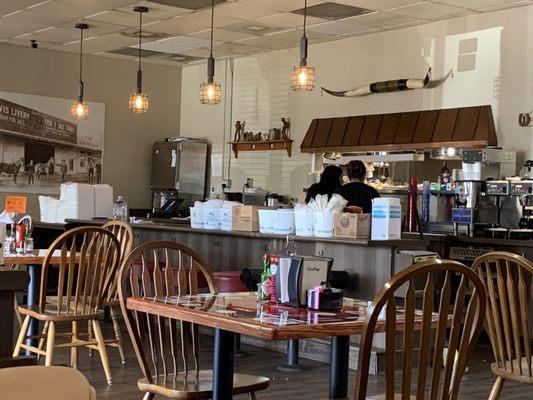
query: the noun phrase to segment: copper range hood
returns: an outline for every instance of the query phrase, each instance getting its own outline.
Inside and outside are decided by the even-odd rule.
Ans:
[[[467,148],[481,148],[498,145],[492,111],[490,105],[434,110],[328,118],[313,119],[301,144],[301,151],[305,153],[357,153],[387,151],[392,152],[420,151],[446,147]]]

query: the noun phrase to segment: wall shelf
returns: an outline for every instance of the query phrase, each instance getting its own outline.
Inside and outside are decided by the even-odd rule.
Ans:
[[[291,157],[292,153],[292,146],[293,140],[289,139],[281,139],[283,140],[261,141],[246,141],[228,142],[232,145],[232,149],[236,158],[238,158],[238,153],[244,151],[259,151],[282,150],[286,150],[289,157]]]

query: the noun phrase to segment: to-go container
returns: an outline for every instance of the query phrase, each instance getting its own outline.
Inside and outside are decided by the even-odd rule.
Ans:
[[[204,214],[205,209],[200,207],[190,207],[190,212],[191,226],[192,228],[201,229],[205,229],[205,212]]]
[[[297,236],[301,236],[314,237],[314,212],[309,212],[295,211],[294,216],[295,214],[295,231]]]
[[[259,229],[260,233],[271,234],[275,233],[276,210],[261,209],[258,210],[259,218]]]
[[[317,237],[329,238],[334,236],[334,227],[335,213],[325,212],[314,212],[314,235]]]
[[[204,210],[204,214],[205,224],[204,228],[207,229],[217,230],[220,229],[220,215],[219,208],[205,208]]]
[[[278,209],[276,211],[275,218],[274,233],[279,234],[286,235],[295,232],[295,221],[294,210],[290,209]]]

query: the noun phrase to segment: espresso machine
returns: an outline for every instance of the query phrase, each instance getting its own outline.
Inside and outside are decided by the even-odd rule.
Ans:
[[[520,215],[517,225],[518,227],[509,230],[509,239],[523,239],[528,240],[533,239],[533,180],[521,180],[519,181],[510,181],[510,195],[514,202],[515,208],[519,209]]]
[[[476,232],[485,232],[487,228],[498,228],[500,217],[500,203],[499,196],[507,196],[510,190],[509,184],[501,179],[507,176],[513,176],[516,171],[516,153],[499,149],[485,148],[487,149],[464,149],[462,153],[462,164],[461,179],[455,181],[455,205],[452,209],[452,219],[454,234],[458,236],[461,226],[466,227],[466,234],[472,238]],[[490,182],[489,186],[489,196],[487,196],[487,182]],[[493,182],[499,182],[500,184],[492,185]]]

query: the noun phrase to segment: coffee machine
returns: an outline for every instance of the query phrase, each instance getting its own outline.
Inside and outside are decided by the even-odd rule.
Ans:
[[[516,153],[492,148],[484,149],[464,149],[462,153],[462,166],[461,177],[455,183],[455,205],[452,209],[452,221],[455,235],[458,235],[460,226],[465,226],[467,235],[473,237],[476,231],[484,231],[488,228],[498,228],[500,216],[500,200],[492,201],[502,195],[508,195],[510,189],[507,182],[500,180],[507,176],[513,176],[516,171]],[[487,182],[501,182],[501,184],[489,185],[490,197],[484,196],[487,192]]]
[[[522,180],[518,181],[510,181],[510,194],[520,212],[520,218],[517,225],[518,227],[509,230],[509,238],[514,239],[533,239],[533,180]]]

